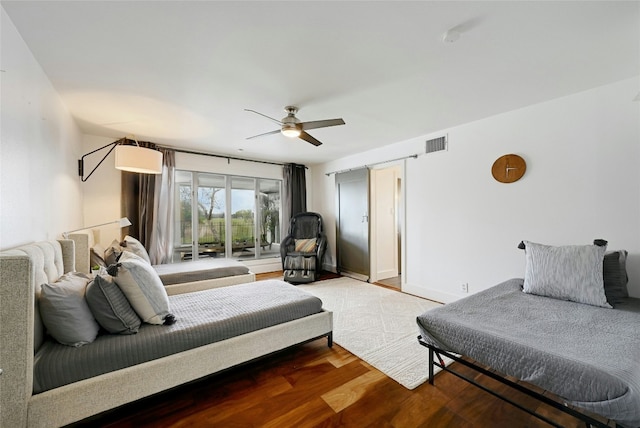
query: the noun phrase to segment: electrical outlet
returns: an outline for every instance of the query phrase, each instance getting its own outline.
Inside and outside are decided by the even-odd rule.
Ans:
[[[461,284],[460,288],[463,293],[468,293],[468,283],[465,283]]]

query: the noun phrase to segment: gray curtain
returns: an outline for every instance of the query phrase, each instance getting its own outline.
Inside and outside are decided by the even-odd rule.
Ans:
[[[155,183],[155,195],[153,209],[153,217],[155,220],[152,225],[149,248],[149,255],[152,264],[162,264],[172,262],[173,252],[174,199],[175,189],[174,173],[175,171],[175,151],[168,149],[159,149],[163,154],[163,166],[162,175],[156,176]]]
[[[301,212],[306,212],[306,166],[293,163],[290,163],[283,166],[283,210],[282,237],[288,234],[289,223],[292,216]]]
[[[129,218],[132,224],[128,229],[128,234],[137,239],[148,249],[152,232],[152,226],[154,222],[154,209],[155,185],[156,175],[152,174],[142,174],[123,171],[121,177],[121,204],[122,216]],[[140,147],[156,149],[155,144],[147,142],[139,141]]]

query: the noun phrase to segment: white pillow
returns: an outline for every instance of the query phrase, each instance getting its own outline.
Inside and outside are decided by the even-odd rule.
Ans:
[[[526,257],[526,267],[523,292],[564,300],[608,308],[612,308],[606,300],[603,278],[603,262],[606,246],[588,245],[579,245],[555,247],[524,241]]]
[[[172,324],[175,320],[174,316],[169,313],[169,300],[165,289],[156,271],[143,259],[128,251],[124,251],[117,264],[117,272],[114,276],[114,280],[138,315],[145,322],[151,324]]]

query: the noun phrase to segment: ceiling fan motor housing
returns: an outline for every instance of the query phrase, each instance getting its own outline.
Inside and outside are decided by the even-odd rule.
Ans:
[[[286,117],[282,119],[281,133],[286,136],[295,138],[300,136],[302,129],[299,119],[295,117],[295,113],[296,113],[298,109],[292,106],[288,106],[284,109],[289,113]]]
[[[282,120],[283,129],[288,126],[290,129],[293,128],[297,129],[296,125],[301,122],[300,121],[295,115],[298,110],[298,108],[293,106],[288,106],[284,108],[286,109],[284,110],[288,112],[288,115],[284,118]]]

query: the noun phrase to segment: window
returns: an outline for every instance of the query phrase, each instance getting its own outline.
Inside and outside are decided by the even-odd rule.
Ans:
[[[176,201],[176,227],[175,246],[176,250],[174,261],[196,259],[204,257],[229,257],[242,259],[256,258],[279,257],[281,202],[281,180],[253,178],[178,170],[175,174],[177,196]]]

